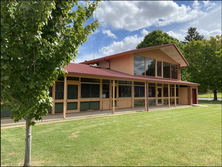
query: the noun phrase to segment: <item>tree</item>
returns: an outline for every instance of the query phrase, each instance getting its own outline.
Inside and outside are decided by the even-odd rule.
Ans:
[[[137,45],[136,49],[147,47],[160,45],[174,43],[179,47],[181,47],[179,46],[183,44],[177,39],[169,35],[165,32],[164,32],[161,30],[153,30],[153,31],[149,33],[144,37],[143,41]]]
[[[189,35],[185,36],[185,40],[189,42],[194,39],[195,41],[199,40],[203,40],[204,38],[204,36],[203,35],[199,35],[198,31],[197,33],[197,28],[193,27],[190,27],[187,32],[187,34]]]
[[[31,166],[31,126],[35,124],[35,120],[42,120],[42,116],[47,114],[49,107],[52,106],[52,99],[49,95],[49,88],[52,84],[57,79],[59,74],[65,74],[64,66],[68,64],[71,60],[75,58],[78,53],[78,46],[87,41],[87,36],[98,27],[98,20],[92,23],[87,25],[85,21],[92,17],[95,10],[99,2],[88,2],[82,7],[76,0],[70,0],[64,1],[60,0],[42,1],[44,0],[34,1],[32,0],[28,1],[8,0],[10,1],[2,1],[1,8],[1,100],[4,104],[1,107],[9,107],[12,112],[11,118],[16,122],[22,119],[22,118],[26,120],[26,144],[24,166]]]
[[[190,64],[187,68],[186,66],[188,72],[190,75],[190,81],[200,83],[199,89],[204,90],[209,89],[213,91],[214,95],[214,100],[217,100],[217,91],[221,91],[222,79],[222,67],[221,69],[222,61],[222,51],[221,47],[222,41],[222,36],[217,35],[216,37],[211,37],[210,40],[197,41],[193,40],[184,46],[183,53],[183,54],[189,63]]]

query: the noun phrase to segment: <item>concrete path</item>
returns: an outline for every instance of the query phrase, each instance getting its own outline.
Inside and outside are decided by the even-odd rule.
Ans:
[[[100,111],[96,110],[98,111],[84,111],[77,113],[72,113],[66,114],[66,118],[64,119],[62,113],[58,114],[53,114],[55,115],[50,114],[46,116],[43,116],[43,121],[36,121],[36,124],[41,124],[55,122],[66,121],[70,120],[83,119],[93,117],[108,116],[108,115],[112,116],[112,110],[104,110]],[[1,129],[6,128],[17,127],[21,126],[25,126],[25,120],[23,119],[16,123],[15,123],[9,118],[2,118],[1,121]],[[134,108],[118,109],[116,109],[115,114],[115,115],[119,115],[132,113],[141,112],[146,112],[144,108],[145,107],[138,107]],[[149,111],[161,110],[172,109],[188,107],[191,107],[191,105],[177,105],[177,107],[173,106],[172,105],[169,109],[168,106],[164,105],[165,106],[153,106],[149,107]]]
[[[213,100],[213,98],[206,98],[198,97],[198,100]],[[221,101],[222,99],[220,98],[217,99]]]

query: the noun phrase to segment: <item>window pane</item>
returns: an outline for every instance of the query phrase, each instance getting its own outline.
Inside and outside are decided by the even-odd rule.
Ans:
[[[171,74],[173,79],[177,79],[177,65],[171,65],[171,71],[172,73]]]
[[[178,97],[178,86],[176,89],[176,97]]]
[[[80,111],[93,110],[99,110],[99,101],[94,101],[90,102],[80,102]]]
[[[93,84],[89,85],[91,86],[91,91],[90,89],[91,97],[92,98],[99,98],[100,94],[100,85],[98,84]]]
[[[134,85],[145,85],[145,83],[143,82],[134,82]]]
[[[150,97],[155,97],[155,87],[153,87],[149,86],[149,92],[148,90],[149,96]]]
[[[63,111],[63,103],[55,103],[55,113],[62,113]]]
[[[68,85],[67,99],[78,99],[78,85]]]
[[[119,97],[131,97],[131,86],[119,85]]]
[[[150,99],[149,102],[149,106],[155,106],[156,104],[156,100],[154,99]]]
[[[145,87],[143,86],[134,86],[134,97],[145,97]]]
[[[170,63],[163,62],[163,77],[166,78],[170,78]]]
[[[174,85],[171,85],[171,97],[174,97]]]
[[[49,89],[49,96],[52,97],[52,86],[50,86]]]
[[[81,84],[81,98],[90,98],[90,84]]]
[[[77,110],[77,102],[68,102],[67,105],[67,110]]]
[[[109,90],[109,84],[103,84],[102,89],[103,87],[102,92],[102,98],[109,98],[109,92],[110,88]]]
[[[168,87],[164,86],[163,90],[164,96],[164,97],[168,97]]]
[[[63,99],[64,93],[64,82],[56,82],[55,98],[56,99]]]
[[[91,82],[100,83],[100,79],[88,78],[81,78],[81,82]]]
[[[158,104],[162,104],[162,99],[158,99]]]
[[[104,79],[103,78],[102,83],[110,83],[110,80],[106,80]]]
[[[119,81],[119,84],[131,84],[131,81]]]
[[[162,97],[162,88],[159,88],[157,89],[158,93],[157,91],[158,97]]]
[[[144,75],[144,57],[134,55],[134,74],[139,75]]]
[[[164,99],[164,105],[168,104],[168,99]]]
[[[134,100],[134,107],[139,106],[145,106],[145,100],[141,100],[143,99],[139,100]]]
[[[162,74],[162,67],[161,69],[162,65],[162,62],[158,61],[157,62],[157,76],[160,76],[161,78]]]
[[[79,77],[67,77],[67,80],[79,81]]]
[[[155,60],[153,59],[146,58],[146,75],[149,76],[155,76]]]

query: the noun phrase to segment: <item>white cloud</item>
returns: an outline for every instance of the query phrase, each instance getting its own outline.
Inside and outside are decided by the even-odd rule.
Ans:
[[[132,36],[129,36],[125,37],[122,41],[118,41],[118,42],[115,41],[108,46],[106,46],[102,47],[99,51],[100,52],[105,56],[114,54],[130,50],[135,49],[138,44],[142,41],[144,37],[143,36],[139,37],[136,35]]]
[[[153,26],[163,26],[168,25],[172,23],[177,23],[186,22],[198,17],[204,14],[200,9],[198,1],[194,1],[192,7],[183,5],[179,6],[176,2],[170,1],[111,1],[107,2],[107,1],[100,2],[96,11],[95,12],[95,16],[104,27],[110,25],[117,29],[125,29],[131,31],[137,30],[148,27]]]
[[[117,38],[115,34],[114,34],[109,30],[103,30],[102,32],[103,34],[107,34],[108,36],[113,38]]]
[[[184,41],[184,37],[186,36],[186,33],[184,32],[179,33],[179,32],[168,31],[167,33],[171,36],[181,41]]]
[[[142,35],[144,36],[148,34],[149,32],[146,30],[144,28],[141,32]]]
[[[206,6],[206,10],[208,10],[214,7],[216,4],[211,2],[209,0],[207,1],[203,1],[204,5],[205,8]]]

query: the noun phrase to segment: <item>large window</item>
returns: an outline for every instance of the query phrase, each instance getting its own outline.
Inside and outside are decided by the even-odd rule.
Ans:
[[[157,62],[157,76],[161,77],[162,75],[162,62],[158,61]]]
[[[139,75],[144,75],[144,68],[145,70],[144,65],[144,57],[134,55],[134,74]]]
[[[134,97],[145,97],[145,90],[144,86],[134,86]]]
[[[98,84],[81,84],[81,98],[99,98],[100,92],[100,85]]]
[[[119,97],[131,97],[131,86],[123,85],[119,85]]]
[[[164,84],[163,89],[164,97],[168,97],[168,85],[166,84]]]
[[[170,78],[170,63],[163,62],[163,77],[166,78]]]
[[[146,75],[149,76],[155,76],[155,60],[154,59],[146,58]]]
[[[102,87],[102,98],[109,98],[109,90],[110,92],[109,84],[103,84]]]
[[[171,73],[172,79],[177,79],[177,65],[171,65]]]
[[[149,92],[148,90],[149,97],[155,97],[155,91],[156,93],[155,88],[155,83],[150,83],[149,86]]]
[[[64,82],[56,82],[55,96],[55,99],[63,99],[64,95]]]
[[[78,85],[68,85],[67,99],[78,99]]]

